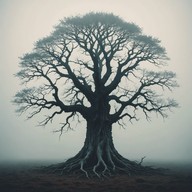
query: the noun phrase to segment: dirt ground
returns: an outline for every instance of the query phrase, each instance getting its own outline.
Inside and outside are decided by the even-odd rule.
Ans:
[[[64,176],[53,174],[49,174],[37,171],[33,166],[21,165],[10,166],[0,165],[0,191],[3,192],[53,192],[57,191],[62,192],[192,192],[192,176],[191,172],[184,171],[178,170],[165,175],[141,176],[126,176],[124,175],[114,176],[108,179],[101,180],[97,179],[90,179],[78,178],[75,176]]]

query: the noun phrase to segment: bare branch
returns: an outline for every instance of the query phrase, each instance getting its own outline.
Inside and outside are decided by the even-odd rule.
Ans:
[[[70,121],[76,116],[81,115],[87,120],[92,119],[99,122],[103,121],[113,123],[117,122],[123,126],[123,120],[127,118],[130,122],[137,119],[137,111],[141,110],[147,119],[151,119],[149,113],[154,112],[165,118],[167,115],[166,111],[178,105],[174,100],[163,98],[161,91],[172,90],[177,87],[176,76],[173,72],[168,71],[156,72],[143,69],[147,63],[154,67],[164,66],[164,62],[168,60],[165,49],[160,45],[160,41],[156,38],[142,34],[141,29],[135,24],[126,22],[112,14],[95,14],[91,13],[81,17],[77,17],[67,18],[59,23],[52,34],[36,42],[34,50],[30,53],[24,55],[21,59],[20,65],[21,69],[16,75],[21,79],[22,83],[28,87],[16,94],[14,102],[20,107],[16,110],[20,113],[30,111],[29,119],[40,113],[51,110],[41,124],[45,125],[50,122],[58,115],[67,114],[66,121],[63,125],[60,131],[67,127],[71,128]],[[31,87],[35,84],[36,88]]]

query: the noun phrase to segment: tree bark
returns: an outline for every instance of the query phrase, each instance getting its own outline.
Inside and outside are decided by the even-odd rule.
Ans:
[[[62,174],[75,173],[82,173],[87,177],[93,176],[102,177],[109,176],[113,174],[120,173],[125,173],[129,175],[135,174],[143,172],[151,172],[151,168],[146,168],[141,165],[141,163],[136,163],[135,161],[131,161],[121,156],[114,147],[112,135],[112,126],[113,122],[109,114],[110,108],[109,104],[107,104],[106,100],[101,97],[101,99],[95,97],[95,101],[89,115],[85,118],[87,122],[87,130],[84,145],[77,155],[69,159],[65,162],[55,166],[55,171],[61,171]]]
[[[125,173],[130,175],[144,170],[141,164],[129,160],[121,156],[114,147],[112,135],[112,125],[108,119],[104,119],[101,113],[93,118],[87,119],[87,131],[85,140],[84,145],[77,155],[69,159],[65,162],[55,166],[55,171],[61,171],[62,174],[73,173],[83,173],[87,177],[95,175],[98,177],[109,176],[116,173]]]

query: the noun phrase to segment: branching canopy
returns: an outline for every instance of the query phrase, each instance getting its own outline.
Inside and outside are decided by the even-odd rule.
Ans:
[[[98,13],[91,13],[81,16],[67,18],[61,21],[52,34],[36,42],[33,52],[24,55],[21,59],[20,66],[21,70],[16,74],[25,86],[25,88],[16,94],[14,101],[19,106],[18,112],[30,111],[29,118],[39,113],[49,113],[40,124],[45,125],[52,120],[55,116],[65,114],[66,121],[61,129],[66,127],[70,127],[70,119],[77,115],[80,115],[87,120],[96,107],[100,103],[102,97],[110,107],[108,118],[112,123],[119,122],[125,118],[132,119],[137,119],[137,111],[141,110],[148,119],[150,112],[155,112],[165,117],[167,109],[178,106],[174,100],[163,98],[161,91],[165,89],[171,90],[178,86],[175,80],[175,73],[168,71],[162,71],[160,67],[164,66],[168,59],[164,48],[160,45],[160,41],[153,37],[144,35],[139,27],[132,23],[127,23],[120,18],[112,14]],[[149,71],[148,69],[154,69]]]

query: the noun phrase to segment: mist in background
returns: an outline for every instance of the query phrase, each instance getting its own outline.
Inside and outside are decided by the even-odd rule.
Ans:
[[[13,76],[19,69],[19,57],[32,50],[35,41],[50,34],[54,26],[58,24],[60,20],[66,17],[87,13],[91,11],[98,12],[109,12],[118,15],[126,21],[135,23],[142,28],[144,33],[159,38],[166,49],[170,59],[167,69],[177,73],[177,79],[180,87],[174,90],[172,94],[166,95],[176,99],[180,106],[171,113],[167,119],[157,118],[155,115],[149,123],[143,116],[139,117],[140,121],[127,124],[127,129],[123,129],[115,125],[113,128],[113,137],[115,145],[120,154],[132,160],[137,160],[144,156],[149,160],[153,160],[175,162],[179,161],[184,162],[192,162],[192,74],[191,76],[192,68],[192,21],[192,1],[188,0],[147,0],[143,1],[121,0],[116,1],[106,0],[4,0],[0,0],[0,161],[41,160],[63,160],[76,154],[81,148],[85,139],[86,127],[85,122],[79,125],[75,130],[64,133],[60,139],[58,134],[52,132],[59,127],[59,123],[62,123],[62,116],[51,124],[47,125],[45,128],[36,126],[43,116],[39,116],[27,121],[25,114],[19,118],[15,111],[16,107],[11,102],[16,92],[21,89],[19,80]]]

